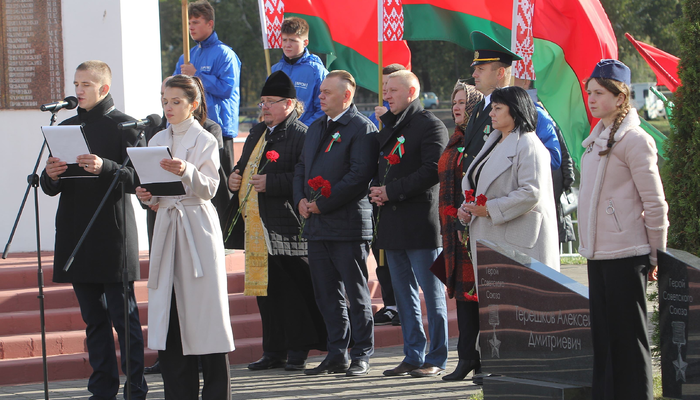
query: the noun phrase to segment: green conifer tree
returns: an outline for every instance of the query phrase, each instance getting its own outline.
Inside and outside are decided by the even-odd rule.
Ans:
[[[680,44],[680,56],[679,76],[683,84],[675,93],[675,107],[672,118],[675,129],[665,142],[667,159],[662,172],[662,176],[666,195],[670,210],[669,214],[670,224],[668,239],[668,246],[700,256],[700,51],[700,0],[684,0],[683,5],[683,18],[679,21],[677,30]]]

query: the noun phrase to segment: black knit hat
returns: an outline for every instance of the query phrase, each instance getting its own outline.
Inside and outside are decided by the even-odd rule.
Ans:
[[[267,79],[261,92],[261,96],[276,96],[284,98],[296,98],[296,91],[293,83],[289,77],[282,71],[275,71]]]

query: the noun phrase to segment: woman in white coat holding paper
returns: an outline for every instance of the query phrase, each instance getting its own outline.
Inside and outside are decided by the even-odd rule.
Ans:
[[[201,80],[178,74],[166,83],[162,100],[164,111],[170,125],[151,139],[148,146],[168,146],[174,158],[161,160],[162,168],[180,177],[186,192],[184,196],[158,197],[140,187],[135,190],[140,200],[157,210],[151,253],[149,276],[148,348],[158,350],[166,398],[197,399],[199,395],[199,380],[197,356],[201,356],[204,381],[202,399],[230,399],[230,377],[228,355],[234,348],[229,311],[223,241],[218,216],[210,200],[216,193],[219,182],[219,151],[216,139],[201,126],[207,115]]]
[[[494,130],[473,162],[462,181],[462,190],[474,189],[474,196],[484,195],[487,199],[484,206],[471,203],[462,204],[457,216],[465,223],[470,223],[470,239],[474,268],[479,264],[476,250],[476,241],[480,239],[488,240],[498,245],[506,245],[533,258],[558,271],[560,267],[558,231],[555,209],[549,153],[534,132],[537,124],[537,114],[534,104],[526,91],[518,87],[509,87],[495,90],[491,95],[492,108],[490,114]]]

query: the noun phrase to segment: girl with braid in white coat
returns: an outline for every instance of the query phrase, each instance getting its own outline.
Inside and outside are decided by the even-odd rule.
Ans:
[[[619,61],[606,59],[599,62],[587,82],[588,106],[592,115],[600,120],[582,144],[586,149],[581,161],[581,180],[578,215],[580,244],[579,253],[588,259],[589,299],[594,358],[592,389],[594,399],[637,400],[651,400],[653,396],[651,358],[648,338],[646,294],[648,271],[657,265],[657,250],[665,250],[668,221],[667,214],[668,209],[657,165],[657,152],[654,140],[641,128],[637,111],[630,106],[630,69]]]

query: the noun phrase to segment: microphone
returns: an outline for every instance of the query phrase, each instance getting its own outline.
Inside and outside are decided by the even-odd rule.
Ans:
[[[62,109],[75,109],[78,104],[78,99],[74,96],[69,96],[62,101],[52,102],[54,103],[49,103],[41,105],[40,110],[43,111],[47,111],[56,112]]]
[[[144,119],[126,122],[122,122],[118,124],[118,129],[123,130],[135,128],[136,129],[142,129],[146,127],[153,126],[159,126],[162,122],[162,118],[156,114],[152,114]]]

